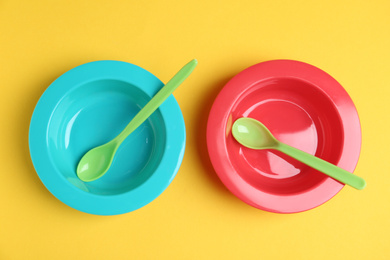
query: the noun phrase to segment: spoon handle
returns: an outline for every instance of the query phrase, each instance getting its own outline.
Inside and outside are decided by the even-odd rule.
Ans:
[[[339,167],[319,158],[300,150],[290,146],[284,143],[279,142],[275,149],[276,149],[286,154],[307,165],[335,179],[343,183],[360,190],[365,188],[366,184],[365,180],[360,177],[349,172]]]
[[[172,93],[193,71],[197,64],[197,60],[193,59],[179,70],[167,84],[161,88],[157,94],[142,108],[130,122],[126,127],[115,139],[118,145],[131,133],[136,129],[167,99]]]

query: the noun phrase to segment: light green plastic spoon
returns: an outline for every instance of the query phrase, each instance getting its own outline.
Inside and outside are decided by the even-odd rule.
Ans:
[[[143,107],[129,123],[119,135],[107,143],[90,150],[82,157],[77,166],[77,175],[82,181],[87,182],[93,181],[103,176],[110,167],[116,152],[121,143],[151,115],[172,93],[193,71],[197,64],[197,60],[195,59],[188,63],[178,72],[174,76],[166,85],[162,87],[158,93]]]
[[[252,118],[239,118],[234,123],[232,129],[232,133],[235,139],[242,145],[252,149],[274,149],[284,153],[297,160],[331,177],[343,183],[360,190],[365,188],[366,184],[365,180],[345,170],[319,158],[300,150],[278,141],[262,123]]]

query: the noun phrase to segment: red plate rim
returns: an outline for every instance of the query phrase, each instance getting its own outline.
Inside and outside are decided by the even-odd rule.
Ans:
[[[326,93],[335,106],[340,116],[344,134],[341,156],[336,165],[348,171],[353,172],[358,162],[361,146],[361,133],[360,122],[357,111],[351,98],[341,85],[331,76],[319,68],[303,62],[291,60],[271,60],[254,65],[237,74],[225,85],[216,98],[210,111],[207,126],[207,145],[210,158],[215,171],[225,186],[236,196],[247,204],[263,210],[279,213],[293,213],[305,211],[316,207],[326,202],[338,193],[345,186],[331,178],[326,178],[323,182],[307,192],[285,196],[271,194],[257,189],[243,179],[236,171],[229,159],[226,142],[226,135],[230,133],[231,122],[228,122],[230,114],[234,105],[242,93],[259,81],[267,79],[293,77],[311,83]]]

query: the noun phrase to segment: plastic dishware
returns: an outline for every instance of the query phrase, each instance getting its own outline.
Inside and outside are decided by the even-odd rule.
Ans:
[[[232,125],[240,117],[251,117],[265,124],[278,140],[329,162],[350,172],[354,171],[360,154],[361,140],[360,123],[356,109],[350,97],[340,84],[327,73],[309,64],[291,60],[273,60],[254,65],[240,72],[225,85],[216,98],[211,109],[207,125],[207,145],[210,158],[214,169],[224,185],[236,196],[247,204],[263,210],[279,213],[294,213],[308,210],[317,207],[332,198],[344,187],[342,183],[278,151],[272,150],[254,150],[240,145],[231,134]]]
[[[319,158],[295,148],[277,140],[265,126],[260,122],[251,118],[239,118],[234,123],[232,127],[232,133],[235,139],[241,144],[252,149],[274,149],[286,154],[299,161],[343,183],[360,190],[365,188],[366,182],[362,178],[342,169]]]
[[[124,129],[124,130],[113,139],[106,143],[90,150],[82,157],[77,167],[77,175],[82,181],[87,182],[93,181],[103,176],[107,171],[111,165],[115,154],[117,150],[124,140],[148,118],[170,95],[193,71],[197,64],[197,60],[195,59],[188,63],[178,72],[174,76],[134,117]]]
[[[119,148],[107,174],[95,181],[83,182],[76,175],[76,166],[80,159],[88,150],[114,138],[139,111],[164,85],[159,79],[149,72],[135,65],[126,62],[105,60],[87,63],[74,68],[60,76],[48,87],[39,100],[32,115],[29,133],[29,145],[31,158],[36,171],[42,182],[51,193],[62,202],[73,208],[87,213],[101,215],[113,215],[127,213],[143,207],[154,200],[169,186],[179,169],[184,155],[186,135],[184,121],[180,108],[173,95],[169,96],[159,108],[128,137]]]

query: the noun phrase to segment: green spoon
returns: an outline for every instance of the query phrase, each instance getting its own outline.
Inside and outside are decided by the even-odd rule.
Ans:
[[[118,148],[124,140],[152,114],[193,71],[197,64],[197,60],[195,59],[187,64],[147,103],[136,115],[129,123],[119,135],[107,143],[90,150],[82,157],[77,166],[77,175],[82,181],[87,182],[93,181],[103,176],[109,168],[113,160],[113,158]]]
[[[239,118],[234,123],[232,129],[232,134],[237,141],[244,146],[254,149],[274,149],[284,153],[297,160],[331,177],[343,183],[360,190],[365,188],[366,184],[365,180],[349,172],[330,163],[312,155],[278,141],[262,123],[252,118]]]

